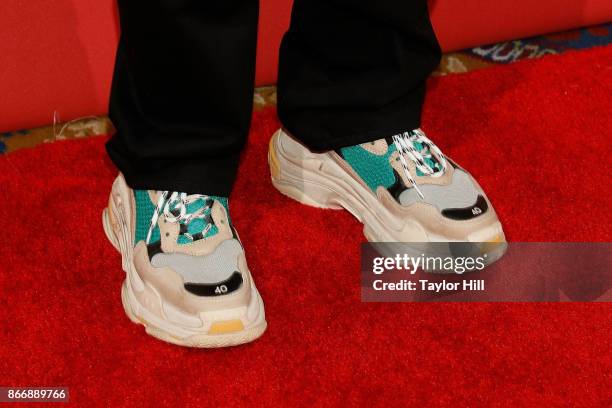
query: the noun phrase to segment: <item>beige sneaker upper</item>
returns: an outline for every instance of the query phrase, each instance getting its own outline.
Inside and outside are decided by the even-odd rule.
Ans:
[[[444,156],[437,148],[427,146],[412,157],[391,140],[382,139],[325,153],[313,153],[282,130],[272,139],[270,164],[275,185],[279,190],[303,202],[324,207],[345,207],[366,225],[366,235],[369,240],[392,242],[468,241],[478,242],[505,240],[501,225],[489,200],[482,189],[469,173]],[[419,170],[435,166],[435,174],[426,174]]]

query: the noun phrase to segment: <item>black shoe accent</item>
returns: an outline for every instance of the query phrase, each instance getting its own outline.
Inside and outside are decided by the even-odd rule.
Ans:
[[[232,233],[233,238],[237,241],[238,241],[243,250],[245,249],[244,246],[238,236],[236,229],[230,223],[230,229]]]
[[[451,164],[454,168],[455,169],[459,169],[465,172],[465,169],[464,169],[456,163],[451,159],[447,157],[446,158],[447,162]]]
[[[183,223],[180,223],[179,226],[179,235],[183,235],[188,232],[188,225]]]
[[[187,291],[198,296],[219,296],[228,294],[233,292],[240,288],[243,282],[242,274],[236,271],[228,279],[217,283],[208,284],[192,283],[185,283],[184,286]]]
[[[455,208],[442,210],[442,215],[449,219],[458,220],[468,220],[479,216],[486,213],[488,209],[488,205],[486,199],[481,195],[479,195],[475,204],[472,206],[464,208]]]
[[[212,217],[212,210],[206,214],[204,220],[204,222],[208,224],[215,225],[215,223]]]
[[[240,240],[238,238],[237,232],[235,228],[230,223],[230,229],[232,233],[233,238],[240,242]]]
[[[152,244],[147,245],[147,248],[149,260],[150,262],[155,254],[163,253],[161,246],[161,240],[158,241]]]
[[[399,203],[400,203],[399,197],[401,193],[407,189],[408,188],[405,184],[400,176],[395,169],[393,169],[393,173],[395,178],[395,182],[389,187],[387,189],[394,199]]]

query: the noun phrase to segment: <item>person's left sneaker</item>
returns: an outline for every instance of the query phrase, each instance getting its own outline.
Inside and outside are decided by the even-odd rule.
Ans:
[[[271,139],[268,157],[273,185],[282,193],[304,204],[323,208],[346,209],[364,224],[364,233],[369,242],[449,242],[500,243],[501,248],[495,256],[499,257],[505,250],[505,236],[500,222],[487,196],[471,175],[444,155],[441,150],[418,129],[384,139],[323,153],[313,153],[283,130],[277,131]]]

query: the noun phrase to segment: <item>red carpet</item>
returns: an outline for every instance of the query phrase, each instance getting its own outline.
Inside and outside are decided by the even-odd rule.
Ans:
[[[358,247],[363,238],[360,225],[349,214],[306,208],[275,192],[269,180],[266,159],[267,140],[278,125],[273,110],[255,114],[252,133],[231,204],[232,215],[247,249],[247,256],[266,304],[269,328],[261,340],[246,346],[221,350],[191,350],[164,344],[145,335],[143,328],[129,322],[120,305],[120,285],[123,279],[119,257],[103,235],[100,218],[115,172],[103,153],[103,138],[54,143],[0,158],[2,244],[0,248],[0,386],[70,386],[71,401],[85,406],[218,405],[353,405],[358,403],[379,406],[435,405],[486,406],[606,406],[610,397],[612,320],[609,304],[361,304]],[[474,173],[491,196],[511,241],[610,241],[612,191],[610,183],[612,75],[612,48],[607,47],[432,80],[423,126],[443,150]]]

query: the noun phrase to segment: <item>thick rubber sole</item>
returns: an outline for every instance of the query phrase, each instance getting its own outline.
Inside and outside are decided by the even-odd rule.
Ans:
[[[202,328],[182,326],[172,321],[162,318],[146,308],[138,299],[134,293],[134,286],[132,282],[136,275],[135,267],[132,261],[132,247],[127,234],[128,228],[124,215],[114,204],[115,202],[112,195],[109,201],[109,208],[104,209],[102,216],[103,229],[109,241],[122,256],[122,265],[126,275],[121,291],[121,299],[125,313],[132,322],[143,326],[148,334],[160,340],[180,346],[202,348],[216,348],[240,345],[254,341],[264,333],[267,327],[264,310],[263,302],[256,288],[252,284],[252,299],[248,315],[254,316],[252,324],[246,324],[242,330],[211,334],[209,328]],[[157,292],[153,292],[158,298],[154,301],[162,305],[164,301]],[[216,324],[224,324],[220,322],[212,322],[211,327]],[[110,221],[112,216],[114,221]],[[117,188],[114,184],[113,189]]]

